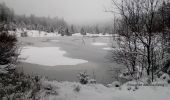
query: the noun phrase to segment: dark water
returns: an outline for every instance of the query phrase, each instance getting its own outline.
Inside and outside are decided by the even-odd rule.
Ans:
[[[18,68],[23,70],[26,73],[34,75],[39,75],[48,77],[50,80],[65,81],[78,81],[77,75],[79,72],[83,72],[85,71],[89,74],[91,78],[93,78],[97,80],[97,82],[105,84],[112,82],[115,80],[113,77],[116,74],[109,70],[112,68],[118,68],[122,67],[120,66],[115,63],[111,62],[108,58],[109,55],[111,55],[111,52],[106,50],[103,50],[102,48],[111,46],[112,45],[104,46],[94,46],[90,44],[93,42],[104,42],[109,44],[112,43],[110,37],[87,38],[82,39],[81,37],[58,37],[56,38],[20,38],[20,42],[21,40],[23,44],[26,45],[30,44],[34,46],[53,46],[62,47],[60,48],[68,53],[63,56],[65,56],[73,58],[87,60],[88,62],[89,63],[85,63],[76,65],[72,65],[68,66],[69,65],[56,66],[50,67],[52,66],[45,66],[21,62],[18,66]],[[55,40],[59,40],[59,42],[50,41],[51,39]],[[84,39],[84,43],[83,41]]]

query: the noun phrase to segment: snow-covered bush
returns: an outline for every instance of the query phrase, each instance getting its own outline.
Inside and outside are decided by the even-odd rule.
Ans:
[[[37,87],[37,82],[35,78],[25,75],[22,73],[17,72],[14,70],[9,70],[11,71],[7,71],[9,72],[5,74],[1,74],[0,81],[0,100],[4,97],[5,98],[9,98],[7,99],[11,98],[15,99],[19,98],[18,99],[23,97],[24,95],[25,97],[26,91],[27,93],[30,89],[34,90],[34,87]]]
[[[54,86],[50,84],[47,85],[45,86],[47,87],[43,87],[46,92],[46,94],[51,95],[59,95],[59,92],[57,90],[59,89]]]
[[[44,94],[51,95],[59,95],[59,90],[60,88],[54,84],[53,84],[49,82],[45,79],[42,78],[40,82],[41,90],[42,90],[46,93]]]
[[[82,73],[80,72],[78,75],[79,82],[82,84],[88,84],[89,80],[89,76],[86,72]]]
[[[170,80],[170,76],[167,74],[165,73],[159,78],[166,81]]]
[[[127,70],[126,70],[122,72],[121,73],[118,77],[121,79],[123,79],[127,81],[131,81],[135,78],[131,76],[136,76],[136,73],[135,72],[131,72]]]
[[[11,35],[7,33],[9,32],[2,30],[0,30],[0,65],[7,65],[15,63],[17,59],[18,54],[17,51],[18,49],[16,43],[17,45],[17,39],[15,35]],[[8,65],[7,67],[9,67]]]

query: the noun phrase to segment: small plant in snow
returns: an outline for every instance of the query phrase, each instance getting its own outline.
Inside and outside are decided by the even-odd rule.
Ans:
[[[94,79],[90,79],[88,83],[92,84],[96,84],[96,80]]]
[[[89,76],[85,71],[84,73],[80,73],[78,74],[79,82],[82,84],[88,84],[89,80]]]
[[[44,89],[46,94],[49,95],[59,95],[58,89],[60,88],[58,87],[55,86],[55,85],[48,83],[46,83],[42,85],[43,89]]]
[[[76,93],[80,92],[81,87],[78,85],[77,84],[74,88],[74,92],[78,92]]]
[[[130,91],[131,89],[131,87],[129,87],[126,89]]]

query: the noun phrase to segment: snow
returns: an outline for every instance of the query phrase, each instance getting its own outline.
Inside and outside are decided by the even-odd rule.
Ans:
[[[71,35],[73,36],[82,36],[81,33],[75,33],[73,34]]]
[[[96,42],[94,43],[92,43],[92,45],[99,46],[106,46],[107,44],[108,43]]]
[[[25,60],[21,60],[24,62],[36,64],[48,66],[64,65],[75,65],[85,63],[89,62],[88,61],[80,59],[75,59],[63,56],[67,53],[66,52],[62,50],[58,47],[36,47],[26,46],[28,47],[24,47],[21,53],[20,58],[26,58]]]
[[[21,37],[21,34],[25,32],[26,33],[28,37],[57,37],[62,35],[58,34],[58,32],[53,33],[43,32],[45,31],[32,30],[28,30],[24,29],[24,30],[19,29],[18,28],[16,32],[12,31],[9,31],[9,33],[14,34],[16,33],[17,37]],[[100,33],[101,34],[97,34],[85,33],[87,34],[83,36],[90,37],[109,37],[113,35],[111,34],[107,34],[109,33],[104,34]],[[72,34],[72,36],[82,37],[83,35],[80,33],[76,33]]]
[[[27,33],[28,37],[53,37],[58,36],[54,33],[49,33],[41,31],[42,32],[40,32],[36,30],[31,30],[27,31]]]
[[[101,84],[91,84],[83,85],[79,83],[73,82],[66,82],[48,81],[43,81],[42,87],[50,87],[54,89],[51,89],[51,93],[55,92],[53,91],[57,92],[57,95],[51,94],[45,96],[45,92],[47,91],[44,91],[40,93],[41,99],[44,99],[44,97],[48,100],[163,100],[169,100],[170,96],[170,92],[169,91],[170,87],[169,85],[166,87],[146,87],[138,87],[140,88],[134,91],[132,90],[127,90],[127,86],[128,87],[126,84],[119,88],[115,87],[107,87]],[[79,88],[77,92],[75,89],[75,88]],[[114,83],[118,84],[117,82]],[[47,90],[48,92],[50,91],[48,90]]]
[[[112,34],[108,34],[108,33],[104,35],[102,33],[98,34],[85,33],[87,34],[84,36],[89,37],[108,37],[112,36]],[[74,36],[80,36],[78,37],[82,36],[81,33],[75,33],[71,35]]]
[[[102,33],[98,34],[95,34],[87,33],[86,36],[91,37],[108,37],[112,36],[112,34],[108,34],[108,33],[104,35]]]
[[[49,40],[52,42],[59,42],[59,40]]]
[[[16,33],[17,37],[21,37],[21,34],[25,32],[26,33],[28,37],[54,37],[61,36],[57,33],[48,33],[43,31],[33,30],[25,30],[23,31],[18,29]],[[15,32],[10,31],[9,33],[14,34]]]
[[[83,36],[90,37],[108,37],[112,36],[112,34],[108,34],[108,33],[103,35],[102,33],[98,34],[85,33],[87,34]],[[81,33],[75,33],[73,34],[72,35],[72,36],[76,36],[81,37],[82,36]]]
[[[114,49],[110,47],[106,47],[101,49],[106,50],[110,51]]]

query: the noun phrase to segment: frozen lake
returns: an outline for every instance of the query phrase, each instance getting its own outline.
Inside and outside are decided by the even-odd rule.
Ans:
[[[118,68],[121,66],[112,62],[108,59],[111,54],[111,50],[110,46],[114,45],[115,47],[116,45],[117,44],[113,42],[112,37],[84,37],[84,38],[76,36],[73,36],[69,37],[66,36],[62,37],[53,37],[55,38],[49,37],[31,37],[19,38],[19,41],[22,42],[22,46],[26,47],[30,46],[29,47],[33,46],[35,48],[39,48],[35,50],[37,51],[33,53],[30,54],[32,54],[40,56],[36,59],[40,59],[38,61],[44,61],[42,62],[37,62],[39,63],[33,62],[32,64],[31,59],[33,55],[29,55],[26,59],[30,61],[23,61],[19,64],[19,68],[24,67],[22,68],[25,73],[37,75],[42,75],[47,77],[51,80],[64,81],[78,81],[77,78],[77,74],[80,72],[88,71],[86,72],[92,77],[90,78],[94,78],[100,83],[109,83],[113,81],[114,80],[112,77],[114,73],[110,71],[108,71],[112,68]],[[63,59],[56,58],[54,57],[57,56],[57,50],[55,54],[55,50],[51,50],[49,47],[57,49],[56,50],[60,49],[63,53],[64,58],[65,57],[66,61],[60,61]],[[69,59],[77,60],[81,60],[82,63],[67,63],[71,61]],[[52,53],[48,54],[49,53],[44,50],[46,49],[51,51],[49,52],[54,52],[54,56]],[[49,61],[51,63],[53,63],[48,65]],[[33,59],[33,61],[37,61],[36,60]],[[55,62],[56,59],[56,64]]]

